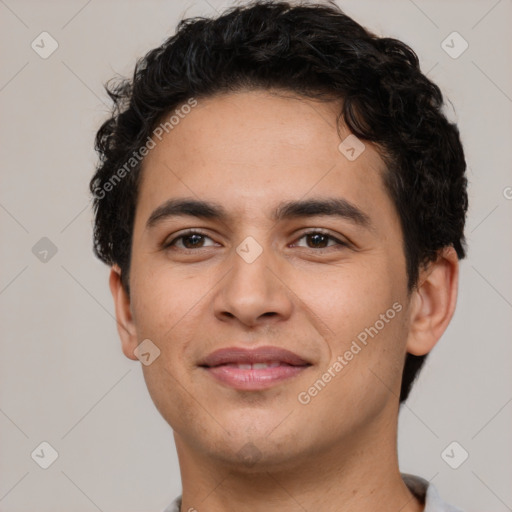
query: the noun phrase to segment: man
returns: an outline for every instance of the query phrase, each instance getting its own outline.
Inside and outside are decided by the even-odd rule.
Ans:
[[[141,361],[147,386],[158,411],[173,429],[184,491],[166,511],[403,511],[452,511],[427,481],[399,472],[396,441],[398,412],[421,365],[450,322],[456,305],[459,259],[465,257],[464,227],[467,203],[464,153],[457,128],[442,115],[442,92],[420,72],[415,52],[398,40],[376,37],[344,14],[334,5],[299,5],[261,1],[234,8],[215,19],[184,20],[176,34],[138,63],[133,79],[109,87],[115,107],[111,118],[99,129],[96,141],[101,160],[90,187],[95,199],[95,253],[111,266],[110,280],[123,352],[128,358]]]

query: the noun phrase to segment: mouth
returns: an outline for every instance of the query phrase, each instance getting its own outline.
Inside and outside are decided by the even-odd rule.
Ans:
[[[296,354],[287,350],[276,347],[261,347],[251,350],[234,347],[217,350],[200,362],[199,366],[217,381],[232,388],[243,390],[255,390],[266,389],[291,378],[295,377],[307,369],[312,364]]]

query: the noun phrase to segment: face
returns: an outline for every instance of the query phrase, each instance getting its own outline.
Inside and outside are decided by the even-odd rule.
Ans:
[[[339,150],[339,144],[350,133],[342,126],[340,139],[334,122],[341,105],[271,94],[267,90],[226,94],[202,100],[150,152],[144,162],[134,225],[127,324],[129,333],[122,336],[124,353],[134,360],[133,350],[147,338],[160,350],[160,356],[143,370],[148,389],[158,410],[175,431],[177,445],[230,465],[242,464],[244,460],[280,466],[357,442],[396,420],[401,375],[409,330],[410,314],[402,236],[397,212],[383,185],[384,164],[375,148],[366,141],[363,153]],[[266,347],[253,362],[272,362],[251,367],[245,358],[261,347]],[[242,352],[226,351],[223,359],[207,359],[215,350],[241,348]],[[297,359],[287,361],[282,349],[292,352]],[[204,205],[183,200],[209,203]]]

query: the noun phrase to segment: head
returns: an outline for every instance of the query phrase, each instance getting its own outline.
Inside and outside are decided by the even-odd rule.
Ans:
[[[146,337],[159,347],[162,356],[143,371],[156,406],[177,432],[186,430],[187,422],[214,416],[239,441],[254,431],[254,418],[270,430],[278,412],[288,405],[292,395],[299,410],[291,430],[298,429],[313,407],[324,412],[319,416],[332,419],[331,406],[359,408],[372,395],[368,409],[342,427],[348,431],[406,399],[423,362],[451,319],[455,305],[458,259],[465,257],[464,230],[467,202],[464,154],[457,127],[444,117],[442,91],[421,73],[416,53],[401,41],[372,34],[333,5],[291,5],[285,2],[257,2],[230,10],[215,19],[195,18],[181,21],[176,34],[138,61],[133,78],[108,85],[115,108],[98,132],[95,144],[101,161],[90,185],[95,207],[95,254],[112,267],[111,280],[124,353],[135,360],[133,349]],[[277,345],[297,352],[312,365],[286,388],[234,397],[234,390],[211,388],[197,363],[213,349],[242,344]],[[312,384],[331,367],[332,384],[306,406],[295,400],[305,384]],[[236,249],[248,238],[259,256],[248,264]],[[332,362],[350,349],[355,357],[333,378]],[[196,403],[209,404],[220,396],[233,406],[207,412]],[[168,200],[180,201],[180,215],[165,215]],[[187,247],[175,238],[196,226]],[[356,159],[347,158],[346,145],[356,141]],[[343,215],[331,216],[336,198],[343,198],[336,206]],[[377,379],[387,382],[377,394],[373,391]],[[307,236],[317,226],[324,233]],[[350,348],[356,339],[361,352]],[[314,426],[305,435],[315,437]]]

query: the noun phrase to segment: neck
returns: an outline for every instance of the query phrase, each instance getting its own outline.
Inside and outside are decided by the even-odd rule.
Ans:
[[[206,456],[203,451],[195,449],[176,432],[175,437],[179,460],[183,487],[181,512],[192,511],[224,512],[234,510],[241,512],[295,512],[299,510],[315,510],[325,512],[361,512],[369,510],[420,512],[423,508],[404,483],[399,473],[396,445],[396,419],[392,429],[387,421],[376,430],[374,425],[370,432],[362,432],[322,450],[317,448],[310,453],[299,456],[292,462],[288,461],[278,468],[264,465],[265,455],[251,468],[241,468],[239,463],[222,461]],[[383,432],[390,433],[385,438]]]

